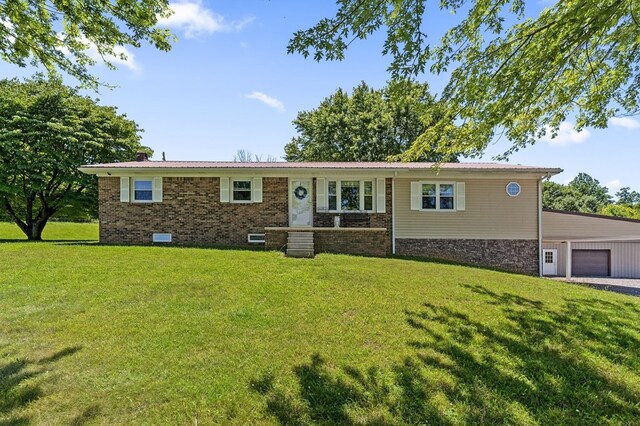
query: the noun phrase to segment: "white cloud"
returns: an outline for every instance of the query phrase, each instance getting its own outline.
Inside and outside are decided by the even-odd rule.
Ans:
[[[134,53],[124,46],[114,46],[114,55],[107,55],[101,56],[96,45],[92,42],[89,41],[83,36],[81,42],[87,45],[86,54],[99,64],[106,60],[117,66],[121,65],[135,72],[141,72],[142,70],[140,66],[136,61]],[[64,55],[69,56],[71,55],[69,48],[63,45],[59,49]],[[64,35],[59,33],[59,38],[63,41]]]
[[[247,98],[257,100],[283,113],[285,110],[284,104],[279,100],[268,95],[258,91],[255,91],[250,94],[244,96]]]
[[[560,124],[557,134],[553,139],[551,135],[551,129],[547,128],[546,131],[546,135],[540,139],[554,145],[558,145],[579,144],[583,142],[591,136],[591,132],[587,130],[583,130],[579,132],[575,129],[573,123],[565,121]]]
[[[141,68],[136,61],[134,53],[125,47],[123,46],[115,46],[114,51],[115,55],[105,55],[104,59],[112,63],[117,66],[120,65],[124,66],[135,72],[140,72]],[[99,63],[103,61],[103,57],[99,53],[96,46],[91,43],[87,54]]]
[[[606,183],[605,185],[609,190],[610,193],[614,194],[622,187],[622,183],[619,179],[615,179]]]
[[[201,1],[198,0],[194,1],[183,1],[170,3],[170,7],[174,12],[169,18],[161,18],[158,25],[183,30],[186,38],[193,38],[201,35],[221,32],[240,31],[254,19],[252,18],[246,18],[242,20],[229,22],[221,15],[216,13],[202,5]]]
[[[610,125],[630,129],[635,129],[640,128],[640,122],[631,118],[627,117],[612,117],[609,121]]]

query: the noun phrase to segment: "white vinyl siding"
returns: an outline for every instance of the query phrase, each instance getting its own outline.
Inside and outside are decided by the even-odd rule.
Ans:
[[[610,238],[613,240],[618,237],[640,236],[640,222],[635,222],[620,220],[586,216],[571,214],[542,211],[543,233],[543,240],[553,240],[599,238]]]
[[[525,239],[538,240],[537,197],[537,181],[533,179],[521,179],[522,193],[517,197],[508,197],[504,188],[511,179],[465,179],[465,210],[461,212],[459,203],[455,213],[446,213],[430,214],[413,207],[421,204],[420,190],[412,191],[412,187],[418,187],[420,183],[408,178],[397,178],[395,183],[394,208],[396,231],[396,238],[465,239]],[[460,195],[458,191],[457,202],[460,203]]]

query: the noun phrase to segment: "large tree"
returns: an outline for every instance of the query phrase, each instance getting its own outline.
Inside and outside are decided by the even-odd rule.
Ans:
[[[640,0],[559,0],[533,17],[528,17],[525,0],[445,0],[429,3],[425,0],[337,0],[338,10],[334,17],[323,19],[310,29],[296,32],[287,49],[320,60],[340,60],[354,40],[363,39],[380,30],[387,30],[382,54],[391,56],[390,72],[394,78],[404,78],[426,72],[451,74],[442,96],[449,106],[446,119],[439,123],[440,149],[444,152],[462,151],[474,154],[482,152],[490,141],[503,134],[513,143],[505,155],[533,143],[546,133],[555,134],[564,120],[575,115],[577,130],[587,126],[604,128],[612,115],[638,114],[640,107]],[[438,19],[438,13],[447,13],[451,18],[460,17],[438,42],[431,43],[425,18]],[[411,160],[420,152],[418,143],[405,154]],[[426,137],[420,143],[429,144],[432,140]],[[531,0],[529,7],[537,7]]]
[[[140,145],[140,130],[136,123],[117,113],[115,107],[101,106],[88,97],[80,96],[76,90],[63,85],[59,79],[46,80],[40,75],[23,83],[15,79],[0,81],[0,205],[25,234],[29,240],[40,240],[44,228],[49,218],[61,210],[68,210],[72,207],[90,209],[96,204],[96,178],[77,171],[78,167],[85,164],[131,160],[137,151],[150,151]]]
[[[444,106],[429,93],[427,84],[410,81],[390,82],[384,89],[373,89],[363,82],[354,88],[350,94],[341,89],[324,99],[316,109],[300,112],[293,122],[299,135],[293,138],[291,142],[285,146],[286,161],[385,161],[392,159],[409,149],[417,138],[429,131],[432,125],[442,119]],[[451,153],[443,155],[432,148],[437,139],[429,144],[421,144],[420,151],[414,160],[423,161],[457,161],[457,154]]]
[[[83,83],[95,87],[100,83],[89,71],[87,67],[96,63],[95,57],[99,56],[109,67],[114,67],[112,58],[126,59],[123,47],[130,46],[139,47],[142,42],[147,42],[161,50],[168,51],[171,47],[172,35],[169,30],[156,27],[159,19],[171,15],[168,0],[118,0],[112,1],[90,0],[76,1],[54,0],[0,0],[0,57],[5,61],[22,66],[29,64],[44,66],[51,73],[59,69],[75,77]]]
[[[599,213],[612,202],[611,198],[606,187],[600,184],[598,180],[585,173],[579,173],[568,185],[564,185],[553,182],[545,182],[543,188],[543,207],[551,209],[590,213]]]

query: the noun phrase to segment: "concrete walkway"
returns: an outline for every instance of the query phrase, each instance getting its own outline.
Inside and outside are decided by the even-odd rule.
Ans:
[[[567,280],[563,277],[557,277],[552,279],[573,283],[582,284],[586,284],[592,287],[604,290],[612,291],[624,294],[636,296],[640,296],[640,279],[613,278],[605,277],[572,277],[571,280]]]

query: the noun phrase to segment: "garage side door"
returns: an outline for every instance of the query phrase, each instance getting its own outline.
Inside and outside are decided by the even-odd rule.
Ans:
[[[610,276],[610,250],[572,250],[572,276]]]

